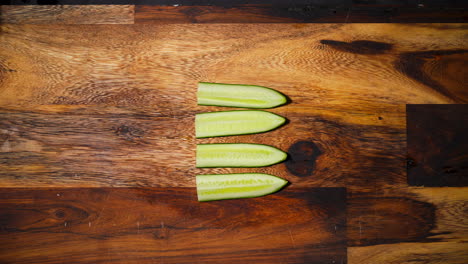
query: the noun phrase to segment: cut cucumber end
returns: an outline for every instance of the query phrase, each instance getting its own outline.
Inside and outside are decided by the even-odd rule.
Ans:
[[[234,111],[226,111],[202,113],[196,114],[195,121],[195,130],[196,138],[213,137],[236,135],[259,133],[270,131],[280,126],[286,122],[286,118],[270,112],[258,110],[236,110]]]
[[[284,104],[287,102],[287,98],[281,93],[273,89],[261,86],[253,85],[233,84],[213,83],[201,82],[198,84],[197,99],[199,105],[208,105],[232,107],[255,108],[273,108]]]
[[[198,201],[209,201],[229,199],[249,198],[267,195],[279,191],[289,182],[281,178],[269,174],[253,173],[242,173],[242,174],[196,175],[196,181]]]
[[[269,166],[283,161],[287,158],[287,154],[281,150],[271,146],[259,144],[235,143],[226,143],[224,144],[198,144],[196,152],[196,167],[202,168],[205,167],[260,167]]]

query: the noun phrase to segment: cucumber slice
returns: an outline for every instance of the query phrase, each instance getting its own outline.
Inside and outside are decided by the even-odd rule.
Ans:
[[[239,110],[235,111],[225,111],[202,113],[196,114],[195,121],[196,138],[213,137],[257,133],[269,131],[276,128],[281,125],[287,120],[283,117],[269,112],[258,110]]]
[[[270,88],[253,85],[231,84],[213,83],[199,82],[198,87],[197,96],[199,105],[209,105],[233,107],[256,108],[271,108],[284,104],[288,101],[285,96],[277,91]]]
[[[284,161],[287,157],[286,153],[276,148],[267,145],[240,143],[241,144],[233,143],[228,143],[224,144],[198,144],[196,152],[196,167],[260,167],[267,166]]]
[[[198,201],[207,201],[228,199],[247,198],[262,196],[275,192],[279,190],[289,182],[279,177],[266,174],[256,173],[247,173],[245,174],[230,174],[208,175],[196,175],[196,184],[198,199]]]

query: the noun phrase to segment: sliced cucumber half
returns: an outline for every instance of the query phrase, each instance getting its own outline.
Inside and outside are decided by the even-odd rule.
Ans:
[[[196,184],[198,199],[200,201],[208,201],[228,199],[248,198],[262,196],[278,191],[288,183],[286,180],[269,174],[253,173],[246,173],[242,174],[196,175]]]
[[[202,113],[196,114],[195,121],[195,130],[197,138],[211,137],[235,135],[258,133],[272,130],[283,124],[287,120],[283,117],[266,111],[256,110],[239,110],[235,111],[226,111]]]
[[[284,104],[288,101],[285,96],[279,92],[273,89],[261,86],[252,85],[232,84],[213,83],[201,82],[198,84],[197,99],[199,105],[209,105],[233,107],[256,108],[271,108]]]
[[[196,167],[262,167],[267,166],[281,162],[287,158],[287,154],[281,150],[271,146],[259,144],[235,143],[228,143],[224,144],[198,144],[196,151]]]

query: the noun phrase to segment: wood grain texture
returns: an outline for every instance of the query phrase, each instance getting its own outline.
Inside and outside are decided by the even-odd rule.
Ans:
[[[124,188],[62,189],[2,189],[0,193],[0,235],[0,262],[5,263],[112,263],[312,263],[346,263],[345,209],[346,205],[346,193],[344,188],[288,189],[277,194],[260,198],[202,203],[197,202],[195,188],[149,188],[131,189]]]
[[[468,199],[467,188],[431,188],[411,187],[407,188],[387,188],[384,192],[376,191],[354,191],[348,192],[347,229],[349,247],[370,246],[378,244],[392,244],[412,242],[421,242],[430,244],[437,242],[463,242],[468,234],[468,227],[466,218],[467,212],[466,206]]]
[[[418,7],[407,5],[394,5],[386,4],[350,5],[324,3],[315,5],[303,3],[287,3],[239,4],[215,2],[211,5],[171,5],[165,6],[135,5],[135,23],[255,23],[370,23],[430,23],[462,23],[467,22],[467,8],[449,6],[445,8],[433,7]]]
[[[85,262],[90,259],[102,261],[183,263],[188,257],[201,263],[222,261],[204,253],[184,236],[190,232],[207,243],[220,244],[213,250],[225,257],[248,263],[247,256],[266,264],[273,256],[286,263],[307,263],[322,255],[318,262],[347,261],[342,251],[344,231],[328,222],[328,212],[341,221],[346,209],[349,263],[464,263],[466,259],[466,188],[416,188],[407,186],[406,167],[406,104],[459,104],[468,102],[466,89],[467,63],[466,24],[261,24],[149,25],[2,25],[0,39],[0,185],[4,187],[159,187],[152,189],[1,189],[3,209],[1,231],[9,235],[0,249],[7,260],[19,257],[31,264],[45,253],[36,247],[44,247],[54,254],[53,261],[59,263],[70,259]],[[275,88],[290,97],[290,104],[270,110],[287,118],[290,123],[270,133],[198,140],[193,138],[193,117],[197,112],[226,110],[220,107],[197,106],[195,95],[197,81],[254,84]],[[265,172],[286,178],[292,183],[286,190],[260,199],[201,204],[195,202],[194,175],[200,173],[225,173],[243,171]],[[289,152],[291,158],[285,163],[258,169],[194,169],[194,144],[208,142],[238,142],[270,144]],[[342,189],[327,189],[319,196],[312,187],[347,187],[346,206],[342,205]],[[327,237],[325,244],[307,239],[321,235]],[[196,229],[206,224],[218,227],[207,230]],[[140,224],[149,231],[138,237]],[[273,218],[272,208],[285,213]],[[181,246],[184,252],[171,250],[173,244]],[[259,251],[248,251],[247,246],[258,246]],[[59,204],[56,197],[69,197]],[[193,224],[183,215],[194,216]],[[270,250],[273,244],[281,256]],[[139,251],[132,247],[147,248]]]
[[[134,5],[49,5],[0,5],[0,23],[7,24],[134,24]]]
[[[433,263],[437,264],[448,263],[462,264],[466,262],[468,258],[466,240],[468,236],[467,209],[468,193],[466,188],[427,188],[414,187],[410,188],[387,189],[385,193],[355,193],[348,196],[348,251],[349,264],[360,263],[368,264],[375,263],[414,263],[418,264],[427,263]],[[365,200],[369,201],[369,204],[365,205]]]
[[[448,263],[459,264],[464,264],[468,258],[466,251],[466,244],[463,242],[436,242],[432,243],[403,243],[387,245],[380,245],[365,247],[356,247],[348,248],[348,258],[350,264],[356,264],[360,263],[364,264],[379,263],[399,264],[402,263],[422,264],[426,263],[437,264],[444,264]]]
[[[2,139],[0,173],[2,177],[2,185],[9,186],[94,186],[187,186],[194,185],[195,165],[195,150],[193,125],[194,116],[162,116],[153,111],[145,112],[117,108],[88,108],[80,106],[59,107],[47,108],[39,112],[9,111],[5,110],[0,113]]]
[[[349,200],[348,207],[348,219],[347,223],[348,243],[349,246],[366,246],[380,244],[387,244],[407,242],[411,241],[420,242],[432,241],[428,238],[434,234],[430,233],[435,224],[435,208],[432,204],[423,202],[403,196],[397,196],[394,192],[392,197],[387,197],[383,195],[365,196],[360,196]]]
[[[310,163],[297,163],[308,153],[294,152],[289,162],[250,171],[270,173],[287,179],[297,186],[367,188],[372,189],[406,185],[405,164],[405,103],[446,103],[467,102],[462,84],[467,67],[442,67],[448,64],[464,65],[466,61],[466,26],[457,24],[438,24],[392,25],[376,24],[336,25],[277,24],[263,25],[215,25],[47,25],[3,25],[0,42],[4,48],[0,51],[1,65],[2,159],[1,185],[6,187],[35,186],[194,186],[193,177],[196,173],[242,172],[247,169],[192,169],[195,143],[220,142],[238,142],[270,144],[286,151],[291,150],[301,142],[315,145],[319,154],[309,158]],[[274,88],[290,97],[292,103],[270,111],[287,117],[289,124],[266,134],[194,140],[192,136],[192,118],[196,112],[215,111],[226,108],[197,106],[195,93],[197,81],[256,84]],[[433,69],[445,68],[443,76]],[[81,157],[93,156],[93,163]],[[172,163],[163,167],[163,161]]]
[[[407,105],[408,157],[408,184],[418,186],[468,186],[468,105],[464,104],[459,104],[455,105]]]
[[[269,5],[247,5],[231,7],[217,6],[161,6],[137,5],[135,8],[135,23],[161,23],[165,24],[170,23],[271,23],[300,22],[301,20],[296,18],[285,16],[275,16],[269,13],[274,9]]]

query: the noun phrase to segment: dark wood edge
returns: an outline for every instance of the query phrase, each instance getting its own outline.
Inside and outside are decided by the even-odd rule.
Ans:
[[[185,23],[466,23],[468,19],[468,5],[462,6],[441,6],[427,4],[415,5],[401,5],[395,4],[367,5],[363,4],[355,5],[313,5],[289,3],[259,4],[235,4],[227,5],[224,1],[214,5],[135,5],[135,23],[155,23],[160,24]],[[27,16],[27,12],[21,13],[21,5],[16,5],[15,17],[18,21],[18,12]],[[9,13],[2,12],[0,7],[0,15],[3,21],[8,21]],[[47,5],[37,5],[36,7],[46,12],[53,6]]]
[[[155,6],[137,5],[135,8],[135,22],[138,23],[463,23],[468,21],[468,8],[461,7],[449,8],[433,7],[387,6],[374,6],[362,5],[356,6],[335,8],[305,5],[266,5],[251,4],[247,5],[234,5],[229,7],[223,6]]]

